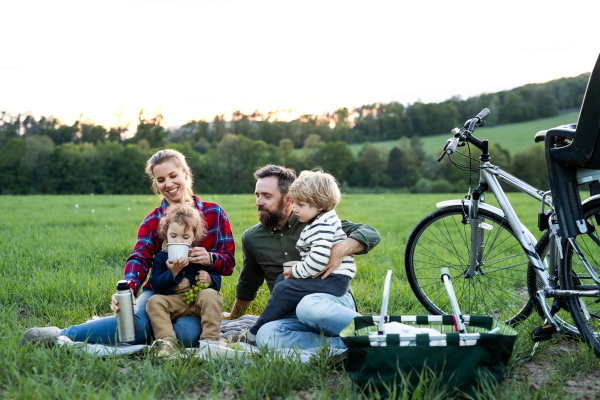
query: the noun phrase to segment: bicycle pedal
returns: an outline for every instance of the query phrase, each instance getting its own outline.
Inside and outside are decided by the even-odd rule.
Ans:
[[[541,326],[534,328],[531,334],[531,339],[535,342],[546,341],[551,339],[552,335],[558,331],[555,326],[551,324]]]

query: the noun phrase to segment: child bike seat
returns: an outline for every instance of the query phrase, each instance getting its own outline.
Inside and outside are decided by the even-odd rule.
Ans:
[[[564,125],[558,126],[560,127],[553,128],[550,130],[563,130],[564,132],[564,137],[568,139],[572,139],[577,125],[576,123],[571,123],[573,124]],[[536,143],[540,142],[544,142],[545,140],[546,135],[549,130],[544,130],[537,132],[534,138],[534,142]]]
[[[551,129],[546,133],[546,138],[551,137],[557,137],[572,138],[572,142],[566,146],[551,148],[550,151],[551,158],[557,162],[567,166],[590,168],[600,169],[600,141],[597,140],[600,132],[600,57],[599,57],[589,79],[584,98],[581,108],[578,121],[574,132],[564,126]]]
[[[588,231],[583,215],[577,180],[577,172],[578,168],[600,169],[600,142],[598,138],[600,134],[600,55],[590,76],[582,104],[577,124],[559,126],[550,130],[538,132],[535,138],[536,143],[543,137],[545,141],[546,162],[552,194],[552,198],[558,220],[560,233],[565,238],[572,237]]]

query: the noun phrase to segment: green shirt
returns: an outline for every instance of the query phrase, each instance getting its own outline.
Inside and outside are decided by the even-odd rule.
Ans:
[[[291,216],[282,229],[267,229],[260,223],[245,231],[242,236],[243,265],[236,289],[236,298],[243,301],[253,301],[256,297],[258,290],[265,280],[271,292],[277,278],[283,271],[283,263],[290,261],[301,261],[300,254],[296,248],[296,244],[306,224],[299,222],[293,212]],[[343,220],[342,227],[347,236],[356,240],[365,246],[365,250],[357,254],[365,254],[378,244],[380,240],[380,236],[376,229],[366,225],[356,224]]]

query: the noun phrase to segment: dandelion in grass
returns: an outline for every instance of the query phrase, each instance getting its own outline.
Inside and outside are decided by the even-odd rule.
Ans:
[[[93,209],[90,211],[93,213],[95,213],[95,210]]]
[[[78,204],[75,204],[75,208],[77,209],[79,207]]]
[[[127,211],[130,211],[131,210],[129,206],[127,209]]]

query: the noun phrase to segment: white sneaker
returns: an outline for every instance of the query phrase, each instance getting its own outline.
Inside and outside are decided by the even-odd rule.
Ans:
[[[176,352],[175,346],[171,341],[163,339],[157,339],[152,343],[151,347],[159,350],[156,354],[156,357],[161,358],[169,357]]]
[[[26,331],[23,336],[21,342],[24,345],[28,343],[34,344],[39,343],[43,345],[48,347],[52,347],[56,342],[62,331],[63,330],[56,327],[35,327]]]

